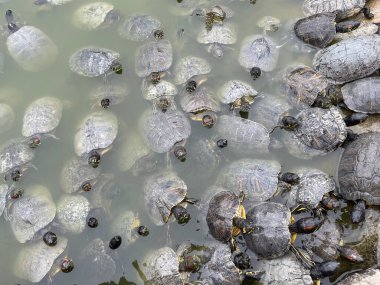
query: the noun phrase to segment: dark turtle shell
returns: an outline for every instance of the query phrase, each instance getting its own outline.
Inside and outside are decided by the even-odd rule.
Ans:
[[[380,156],[380,133],[366,133],[361,135],[347,146],[341,157],[338,170],[338,176],[340,188],[339,192],[345,199],[352,200],[365,200],[367,204],[380,205],[380,170],[379,166]]]
[[[291,214],[288,208],[281,204],[270,202],[265,202],[250,209],[247,213],[247,221],[253,228],[253,232],[248,234],[243,234],[248,248],[260,257],[268,259],[277,258],[284,255],[290,248],[291,235],[288,227],[290,222]]]

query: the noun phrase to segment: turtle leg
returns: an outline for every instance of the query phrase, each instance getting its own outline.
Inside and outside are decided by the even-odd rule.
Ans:
[[[190,204],[196,204],[200,201],[198,199],[187,197],[185,197],[184,202],[186,202]]]
[[[262,276],[265,274],[265,271],[256,271],[249,269],[251,270],[248,270],[244,271],[244,280],[251,280],[260,281]]]

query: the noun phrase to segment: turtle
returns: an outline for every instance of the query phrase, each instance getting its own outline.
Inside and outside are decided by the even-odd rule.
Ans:
[[[276,193],[281,167],[280,163],[274,160],[269,160],[249,159],[247,158],[234,161],[226,166],[220,172],[215,184],[230,190],[236,193],[243,191],[247,195],[247,199],[254,202],[265,201],[271,198]]]
[[[305,0],[303,4],[303,11],[306,16],[314,15],[314,14],[326,12],[337,12],[337,20],[341,20],[349,17],[359,12],[364,6],[367,0],[339,0],[335,1],[323,0]]]
[[[20,243],[24,243],[33,239],[37,236],[36,234],[52,222],[56,214],[56,206],[49,191],[45,186],[39,185],[33,185],[28,187],[22,197],[13,201],[6,213],[10,223],[13,232],[16,238]]]
[[[159,171],[146,178],[144,185],[144,197],[146,208],[151,219],[157,225],[162,225],[167,223],[172,213],[179,224],[185,224],[191,219],[190,215],[184,206],[188,203],[193,204],[197,202],[197,200],[192,198],[187,198],[187,186],[183,180],[174,172],[169,170],[162,170],[164,171]]]
[[[143,89],[143,95],[144,99],[151,101],[152,101],[153,105],[153,112],[154,114],[157,110],[157,106],[159,106],[161,110],[166,112],[167,108],[162,108],[161,104],[162,100],[167,100],[170,107],[174,110],[177,108],[173,99],[173,96],[177,95],[178,93],[177,87],[173,84],[172,83],[165,80],[161,80],[156,84],[152,84],[148,86],[144,91]]]
[[[111,147],[118,133],[118,121],[116,117],[113,113],[104,111],[98,111],[90,114],[83,119],[75,136],[74,141],[75,152],[80,157],[88,157],[88,161],[91,166],[96,167],[99,165],[101,155],[108,151]]]
[[[110,228],[111,234],[119,234],[122,239],[122,248],[126,248],[136,240],[138,236],[138,229],[140,225],[140,221],[138,215],[130,210],[126,210],[117,215],[112,221]]]
[[[12,107],[7,104],[3,103],[0,103],[0,133],[2,133],[6,132],[12,128],[15,118],[15,113]]]
[[[146,40],[153,36],[153,32],[161,28],[161,21],[156,18],[148,14],[134,14],[129,17],[119,26],[118,30],[118,34],[123,38],[138,42]]]
[[[57,244],[52,247],[47,245],[41,240],[25,245],[18,253],[16,259],[14,266],[13,265],[14,274],[20,278],[27,280],[34,283],[40,282],[46,275],[50,277],[56,273],[55,270],[65,260],[60,257],[64,252],[66,250],[68,239],[62,236],[58,240]]]
[[[197,76],[206,75],[210,73],[212,68],[208,61],[202,58],[193,56],[186,56],[179,60],[174,68],[174,82],[177,86],[185,83],[192,79],[196,79]]]
[[[344,103],[349,109],[357,112],[368,113],[380,113],[380,77],[368,77],[362,79],[356,80],[352,82],[346,83],[341,89],[342,94]]]
[[[182,157],[182,154],[187,155],[181,151],[177,153],[180,149],[179,144],[190,136],[191,131],[191,127],[190,123],[184,114],[177,110],[169,110],[164,113],[160,112],[153,114],[149,111],[142,114],[139,124],[145,144],[154,152],[159,153],[166,153],[173,149],[174,153],[178,159],[182,160],[186,157]]]
[[[254,100],[258,93],[251,85],[243,81],[237,80],[229,80],[220,87],[217,94],[219,99],[223,104],[227,104],[230,106],[230,110],[234,110],[236,108],[241,108],[242,111],[248,111],[250,108],[250,104],[254,103]]]
[[[213,25],[213,28],[209,31],[205,28],[201,30],[197,37],[197,41],[202,44],[208,44],[208,52],[212,54],[214,57],[219,58],[223,57],[224,50],[227,45],[232,45],[236,43],[237,39],[236,32],[234,26],[228,23],[221,25]]]
[[[37,72],[45,69],[54,63],[58,55],[58,49],[55,43],[51,40],[49,36],[39,29],[33,26],[26,26],[18,27],[13,21],[13,12],[7,9],[6,16],[10,33],[6,41],[6,44],[8,51],[11,56],[21,68],[27,71]]]
[[[304,65],[300,65],[295,67],[290,67],[285,73],[283,80],[283,88],[289,102],[293,106],[298,109],[307,109],[314,104],[317,98],[324,98],[328,97],[329,87],[331,86],[327,78],[326,78],[312,68]]]
[[[101,172],[99,168],[94,168],[90,166],[81,159],[75,157],[66,161],[61,172],[60,183],[61,188],[65,193],[69,194],[74,193],[80,190],[87,192],[91,190],[96,183],[98,179]]]
[[[218,123],[216,126],[216,131],[219,137],[227,140],[230,148],[234,151],[238,153],[247,154],[247,152],[252,153],[263,153],[268,152],[268,147],[270,142],[269,133],[267,129],[262,125],[253,121],[235,116],[229,115],[223,115],[218,118]]]
[[[346,276],[337,283],[335,284],[338,285],[353,285],[364,284],[375,285],[378,281],[380,277],[380,270],[375,268],[369,268],[365,270],[353,273]]]
[[[332,81],[338,84],[347,82],[365,77],[376,71],[380,66],[380,59],[378,56],[380,44],[380,35],[371,35],[369,36],[360,36],[341,41],[317,52],[314,57],[313,62],[313,68],[318,72]]]
[[[264,33],[269,32],[276,32],[279,28],[281,25],[281,24],[280,20],[274,17],[270,16],[265,16],[261,18],[260,18],[257,23],[257,26],[263,29]]]
[[[179,264],[179,271],[183,280],[190,279],[190,273],[195,273],[199,272],[206,263],[209,262],[214,251],[214,247],[208,245],[210,244],[200,245],[196,244],[190,241],[186,240],[181,243],[176,250],[176,254],[178,258]]]
[[[112,203],[121,193],[121,189],[119,185],[115,181],[115,175],[107,173],[106,174],[102,174],[102,176],[91,191],[88,199],[90,203],[92,209],[97,211],[103,214],[109,215]]]
[[[103,75],[107,75],[107,73],[115,72],[117,74],[122,74],[122,67],[119,61],[120,55],[119,53],[112,50],[100,47],[94,46],[86,46],[78,50],[71,55],[69,61],[69,67],[73,73],[74,72],[79,75],[87,77],[97,77]]]
[[[380,23],[380,6],[377,0],[370,0],[365,2],[366,3],[365,7],[360,11],[364,12],[359,14],[355,15],[354,19],[362,22],[378,24]]]
[[[90,210],[90,204],[87,198],[81,195],[75,194],[65,194],[60,197],[57,203],[57,221],[60,226],[61,231],[76,234],[83,232],[87,223],[86,219],[88,214]]]
[[[138,48],[136,53],[135,60],[135,71],[138,76],[145,78],[153,74],[155,79],[157,77],[156,75],[167,70],[171,67],[173,59],[173,55],[172,46],[169,40],[161,40],[159,41],[150,41],[144,44]]]
[[[122,17],[120,12],[116,10],[112,4],[105,2],[93,2],[88,4],[83,5],[78,8],[74,12],[72,16],[72,22],[74,26],[82,30],[90,30],[88,31],[104,29],[110,26],[114,23],[120,20],[121,16]]]
[[[108,280],[112,279],[116,271],[116,263],[113,257],[107,251],[107,246],[100,238],[96,238],[91,241],[87,243],[85,247],[81,250],[79,259],[83,265],[83,269],[86,274],[86,280],[92,284],[99,284]]]
[[[4,144],[0,151],[0,173],[4,176],[5,180],[10,179],[14,181],[18,181],[21,177],[24,171],[31,166],[32,166],[31,161],[34,157],[35,151],[29,147],[27,143],[24,142],[24,140],[16,139],[12,139]]]
[[[275,43],[270,36],[257,34],[258,35],[250,35],[244,38],[241,45],[239,56],[239,62],[242,67],[246,69],[250,72],[252,78],[255,79],[259,77],[262,71],[267,72],[273,71],[276,67],[279,55],[276,43]]]
[[[48,4],[54,6],[56,6],[63,5],[72,1],[73,0],[35,0],[34,3],[36,5],[41,5]]]
[[[108,84],[104,84],[100,85],[93,89],[90,95],[91,99],[96,102],[95,103],[95,104],[100,106],[105,109],[106,109],[112,106],[117,105],[123,102],[126,98],[128,94],[128,90],[125,84],[117,84],[119,83],[112,84],[106,83]]]
[[[7,200],[8,188],[9,188],[7,184],[0,184],[0,218],[3,213],[6,205]]]
[[[359,27],[352,31],[344,33],[337,33],[334,38],[334,42],[337,42],[351,38],[354,38],[359,36],[372,35],[378,33],[379,29],[379,25],[368,22],[361,22],[359,26]]]
[[[29,146],[33,148],[38,146],[42,142],[44,138],[49,137],[55,137],[53,134],[54,130],[58,127],[62,116],[62,112],[63,106],[61,100],[57,98],[53,97],[41,97],[30,104],[25,111],[23,119],[22,134],[25,137],[29,140]]]

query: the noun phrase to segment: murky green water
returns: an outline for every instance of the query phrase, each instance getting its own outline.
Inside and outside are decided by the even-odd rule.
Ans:
[[[116,79],[126,81],[128,89],[128,97],[124,102],[110,109],[117,115],[120,122],[119,134],[113,148],[104,158],[101,164],[102,172],[114,175],[114,181],[120,185],[121,193],[113,203],[109,214],[111,218],[126,209],[137,212],[142,222],[150,228],[150,235],[145,238],[140,238],[125,250],[118,249],[115,257],[118,265],[116,275],[106,276],[104,281],[115,280],[124,275],[130,281],[142,284],[131,265],[133,259],[141,260],[148,251],[167,245],[174,247],[186,238],[201,243],[204,237],[196,218],[198,214],[196,207],[189,207],[193,218],[185,227],[172,222],[169,228],[154,226],[145,213],[142,190],[143,176],[137,177],[120,171],[118,165],[119,154],[124,138],[133,130],[137,131],[137,123],[141,114],[151,107],[151,103],[143,99],[140,88],[142,80],[135,73],[134,65],[136,48],[142,44],[123,39],[117,35],[116,26],[102,31],[88,32],[76,29],[71,22],[72,15],[76,8],[92,1],[86,0],[76,0],[66,5],[53,7],[48,11],[42,11],[30,1],[22,0],[13,0],[0,6],[1,16],[8,9],[12,9],[20,20],[39,28],[48,34],[59,48],[59,56],[54,65],[43,71],[36,73],[23,71],[10,57],[4,45],[1,47],[6,56],[4,73],[0,77],[0,100],[14,107],[16,118],[12,129],[0,135],[0,144],[21,135],[22,119],[26,106],[39,97],[48,95],[60,98],[65,104],[62,120],[55,133],[59,140],[48,140],[39,148],[33,161],[38,170],[30,169],[18,184],[22,187],[35,184],[41,184],[49,188],[56,202],[63,193],[59,185],[60,174],[63,164],[75,155],[73,140],[78,125],[82,118],[91,112],[93,104],[89,96],[94,86],[104,83],[100,78],[92,79],[81,77],[71,72],[68,67],[68,59],[75,50],[84,46],[94,45],[112,49],[121,53],[125,72]],[[295,53],[290,50],[291,42],[281,49],[278,65],[275,71],[254,82],[238,63],[237,59],[241,41],[247,35],[261,33],[256,23],[262,16],[269,15],[279,18],[283,23],[301,16],[301,0],[258,0],[256,5],[252,5],[247,1],[206,1],[210,6],[217,3],[229,6],[235,11],[235,16],[230,20],[238,26],[238,40],[231,50],[227,50],[223,59],[215,59],[208,54],[205,47],[197,43],[195,39],[203,24],[201,19],[175,15],[177,0],[110,0],[125,16],[137,12],[151,14],[160,19],[167,39],[172,42],[174,50],[173,66],[182,56],[193,55],[207,58],[214,68],[206,85],[215,90],[228,79],[240,79],[251,83],[257,91],[279,94],[278,78],[284,68],[293,63],[302,63],[310,65],[314,53]],[[31,284],[26,281],[16,278],[12,271],[17,270],[14,265],[17,252],[24,246],[16,241],[8,223],[1,217],[0,222],[0,284]],[[218,170],[206,175],[196,167],[190,152],[187,161],[183,163],[172,160],[173,167],[188,185],[190,196],[200,198],[207,187],[211,186],[216,177]],[[335,175],[336,166],[341,149],[329,155],[309,160],[299,160],[282,151],[276,151],[266,156],[277,160],[282,164],[284,172],[299,166],[313,166],[321,169],[330,175]],[[80,235],[66,235],[69,239],[67,254],[76,261],[81,249],[90,241],[96,237],[102,237],[107,243],[110,238],[108,224],[100,222],[99,228],[92,230],[88,228]],[[83,265],[77,262],[74,272],[67,274],[59,273],[53,279],[52,284],[87,284],[88,277],[83,270]],[[214,129],[205,129],[198,123],[192,121],[192,136],[188,143],[201,136],[213,137]],[[270,35],[280,44],[285,43],[287,32],[281,27],[278,32]],[[177,30],[184,28],[184,37],[177,39]],[[231,162],[235,157],[226,150],[225,154]],[[166,239],[169,230],[170,240]],[[5,25],[5,18],[0,23]]]

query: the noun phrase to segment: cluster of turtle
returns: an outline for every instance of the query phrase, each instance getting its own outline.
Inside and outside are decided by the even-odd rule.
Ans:
[[[112,278],[128,257],[118,254],[138,239],[166,227],[168,244],[131,263],[144,284],[158,285],[233,284],[310,284],[347,271],[347,264],[366,270],[341,280],[337,284],[378,284],[380,271],[373,267],[379,265],[379,214],[375,208],[380,202],[380,131],[376,114],[380,114],[380,4],[378,0],[305,0],[303,4],[304,17],[288,25],[287,42],[279,45],[276,35],[286,28],[275,17],[267,16],[256,22],[262,32],[242,38],[237,61],[247,75],[248,80],[231,79],[212,87],[213,61],[227,61],[233,58],[233,47],[238,40],[233,4],[219,3],[214,5],[202,0],[176,0],[174,12],[202,24],[199,33],[193,36],[213,57],[202,57],[178,52],[174,41],[168,38],[158,18],[140,13],[127,16],[108,2],[92,2],[78,7],[72,15],[72,25],[81,30],[94,32],[117,26],[117,35],[137,44],[134,67],[124,65],[120,51],[90,44],[79,48],[66,60],[71,73],[82,81],[92,77],[96,83],[90,97],[95,103],[83,117],[75,130],[71,152],[63,164],[58,185],[62,192],[58,199],[42,184],[24,186],[32,169],[39,170],[33,163],[45,146],[59,147],[60,142],[55,133],[68,106],[63,98],[45,96],[32,101],[24,112],[21,137],[9,140],[0,148],[0,173],[4,179],[0,187],[0,213],[9,224],[16,240],[22,245],[15,260],[15,276],[33,283],[43,282],[59,272],[70,273],[76,264],[86,272],[88,284],[97,284]],[[37,27],[20,24],[10,9],[4,14],[9,34],[5,42],[10,56],[18,66],[29,73],[49,69],[58,56],[58,47],[50,37]],[[130,129],[125,137],[121,134],[125,127],[116,110],[128,95],[128,89],[123,80],[111,80],[125,77],[126,70],[137,78],[139,95],[149,102],[149,107],[141,112],[136,129]],[[280,79],[271,80],[279,90],[277,95],[254,87],[262,78],[275,77],[283,48],[289,45],[289,39],[316,52],[311,66],[293,65],[281,72]],[[117,183],[117,173],[110,173],[102,163],[110,157],[115,160],[122,175],[141,178],[142,209],[138,213],[128,208],[114,214],[113,201],[123,199],[124,192],[134,191]],[[285,151],[296,159],[308,161],[342,151],[335,178],[321,170],[321,166],[311,163],[306,167],[292,168],[275,159]],[[186,224],[197,221],[203,242],[184,240],[175,247],[171,243],[169,226],[174,220],[186,230]],[[107,235],[92,237],[74,260],[67,253],[71,236],[94,232],[99,225],[106,229]],[[0,132],[7,132],[16,115],[9,105],[0,103]],[[333,212],[342,211],[343,205],[350,205],[351,223],[338,220]],[[71,0],[36,0],[35,5],[65,5]],[[208,188],[194,193],[198,180],[207,179]],[[148,217],[149,228],[141,224],[139,215]],[[185,36],[183,28],[175,37],[179,43]],[[357,228],[348,235],[343,228],[349,225]],[[198,129],[201,135],[194,136],[191,129]],[[189,161],[198,167],[186,167]],[[183,175],[184,169],[194,180]]]

